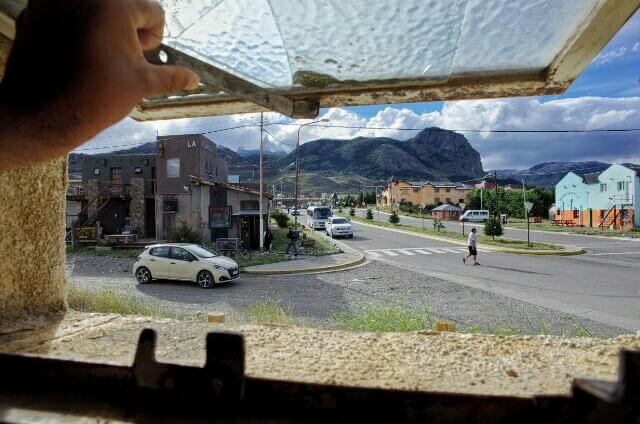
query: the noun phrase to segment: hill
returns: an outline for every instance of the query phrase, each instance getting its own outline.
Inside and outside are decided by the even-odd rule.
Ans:
[[[599,173],[610,167],[609,163],[594,161],[586,161],[584,162],[548,162],[537,164],[528,169],[520,170],[511,169],[497,170],[499,179],[505,179],[514,180],[520,183],[524,178],[525,184],[532,186],[548,187],[552,187],[570,171],[582,176],[588,174]],[[636,170],[640,170],[640,165],[625,163],[624,165]]]
[[[384,181],[393,176],[404,179],[417,180],[453,181],[481,177],[483,173],[480,156],[463,135],[438,128],[428,128],[421,131],[412,138],[404,140],[382,137],[358,137],[350,140],[320,139],[303,144],[300,149],[300,169],[304,172],[332,176],[343,174],[351,174],[360,176],[370,180]],[[291,164],[295,162],[295,151],[268,163],[271,167],[282,169],[289,169]]]

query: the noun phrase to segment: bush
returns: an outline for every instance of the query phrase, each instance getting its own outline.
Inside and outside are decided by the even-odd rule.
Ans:
[[[277,225],[281,228],[285,228],[288,227],[289,223],[289,217],[286,213],[282,212],[272,212],[270,216],[271,216],[271,218],[275,220]]]
[[[352,206],[349,212],[349,215],[352,217],[356,216],[355,215],[355,210]]]
[[[367,208],[366,219],[369,220],[373,220],[374,217],[373,216],[372,210],[370,207],[368,210]]]
[[[389,217],[389,222],[393,224],[395,224],[399,223],[400,219],[396,211],[392,211],[391,215]]]
[[[343,212],[342,207],[343,206],[339,206],[338,209],[338,213],[342,213]]]
[[[172,242],[185,243],[200,243],[200,236],[199,231],[190,227],[185,221],[181,220],[179,226],[175,231],[171,239]]]
[[[495,241],[496,236],[500,237],[503,233],[502,226],[498,217],[492,215],[486,222],[484,228],[484,234],[488,236],[492,236]]]

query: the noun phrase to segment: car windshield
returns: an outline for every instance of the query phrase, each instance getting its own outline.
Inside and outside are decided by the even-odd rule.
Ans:
[[[333,225],[334,224],[343,224],[347,223],[347,220],[343,218],[336,218],[332,220]]]
[[[216,257],[217,255],[213,252],[201,246],[190,246],[189,249],[191,252],[200,258],[207,258]]]
[[[331,216],[331,211],[327,208],[319,208],[314,210],[314,218],[326,219],[327,218]]]

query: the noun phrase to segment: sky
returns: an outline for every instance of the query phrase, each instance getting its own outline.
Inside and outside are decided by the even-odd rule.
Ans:
[[[328,118],[331,125],[364,126],[420,129],[432,126],[454,130],[475,129],[492,130],[607,129],[640,128],[640,12],[637,12],[624,26],[563,95],[532,97],[367,106],[327,109],[321,110],[320,118]],[[474,148],[480,152],[484,169],[524,169],[541,162],[598,160],[608,162],[627,162],[640,163],[640,132],[571,134],[524,134],[464,133]],[[85,153],[101,153],[155,141],[156,134],[163,135],[198,133],[258,122],[260,115],[245,114],[229,116],[173,120],[140,123],[128,118],[106,130],[76,150]],[[358,136],[381,136],[405,139],[413,136],[417,131],[328,128],[317,126],[309,126],[302,129],[301,138],[302,143],[321,138],[350,138]],[[218,132],[209,135],[216,143],[234,149],[257,149],[260,139],[259,128],[250,127]],[[270,125],[267,141],[267,150],[288,150],[295,141],[297,126]],[[308,122],[292,120],[275,113],[268,113],[264,115],[268,122]]]

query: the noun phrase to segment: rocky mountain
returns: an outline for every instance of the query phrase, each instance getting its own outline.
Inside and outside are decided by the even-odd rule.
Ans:
[[[521,170],[509,169],[497,170],[499,179],[508,179],[520,182],[524,180],[526,185],[546,187],[552,187],[559,181],[569,172],[573,172],[579,175],[583,175],[602,172],[610,166],[609,163],[594,161],[586,161],[582,162],[547,162],[534,165],[530,168]],[[640,170],[640,165],[625,163],[624,165],[634,169]]]
[[[474,149],[463,135],[438,128],[426,128],[407,141],[383,137],[358,137],[350,140],[320,139],[303,144],[300,149],[300,167],[303,172],[318,173],[324,175],[353,174],[372,180],[383,181],[393,176],[410,180],[454,181],[475,178],[484,174],[479,153]],[[282,169],[288,169],[295,160],[295,151],[274,161],[270,161],[268,165]]]

